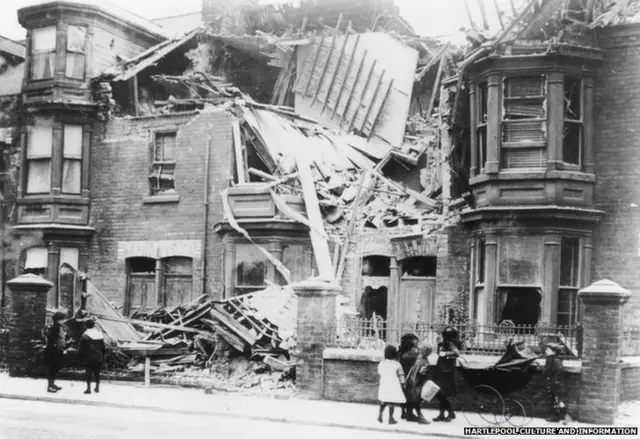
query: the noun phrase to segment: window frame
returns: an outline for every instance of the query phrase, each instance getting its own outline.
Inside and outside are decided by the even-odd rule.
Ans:
[[[62,194],[69,195],[80,195],[82,192],[82,185],[84,170],[83,171],[84,145],[85,142],[84,137],[84,125],[79,123],[70,123],[62,122],[62,144],[61,148],[62,164],[62,169],[61,176],[62,180],[60,185]],[[80,132],[79,157],[67,157],[66,155],[67,127],[80,127]],[[65,191],[65,163],[75,163],[79,164],[78,185],[78,192],[73,192]]]
[[[265,289],[267,286],[269,262],[267,258],[252,243],[240,242],[234,242],[234,248],[233,275],[233,296],[236,297]],[[239,247],[244,247],[254,249],[262,257],[256,260],[263,263],[263,281],[262,285],[246,283],[240,283],[239,268],[239,264],[247,261],[239,259]],[[256,243],[260,246],[265,247],[260,243]],[[238,291],[244,291],[241,293]]]
[[[556,304],[555,315],[557,325],[561,325],[559,316],[563,315],[567,316],[568,326],[573,326],[579,322],[581,314],[580,309],[580,304],[578,298],[578,292],[581,287],[582,272],[584,262],[582,248],[582,241],[580,237],[572,236],[562,236],[560,244],[560,251],[559,260],[560,264],[558,277],[557,306]],[[576,244],[575,253],[575,261],[572,265],[572,281],[573,285],[563,285],[563,267],[564,263],[563,256],[563,241],[574,240]],[[568,295],[569,310],[561,310],[561,295]]]
[[[178,149],[178,129],[171,129],[169,130],[160,130],[153,132],[151,150],[151,164],[149,178],[149,196],[154,197],[160,197],[177,193],[175,177],[175,170],[177,162],[176,154]],[[171,160],[164,160],[164,145],[163,143],[162,159],[158,161],[158,144],[159,138],[166,136],[174,136],[174,158]],[[163,180],[172,182],[173,187],[167,190],[161,190],[161,183]],[[161,178],[166,175],[170,178]],[[173,193],[169,192],[171,190],[175,191]],[[155,188],[154,186],[155,179]]]
[[[55,138],[54,133],[54,125],[47,122],[48,123],[35,123],[29,126],[25,134],[26,138],[25,152],[24,191],[25,195],[29,196],[47,194],[51,193],[52,187],[53,170],[54,142]],[[48,187],[46,191],[30,191],[30,180],[32,173],[31,165],[34,163],[48,163]],[[31,149],[32,142],[36,141],[35,131],[38,129],[47,129],[49,132],[49,138],[50,144],[48,149],[49,155],[31,155]]]
[[[548,119],[549,105],[548,75],[544,73],[528,73],[502,75],[501,102],[501,113],[499,119],[499,167],[501,171],[516,172],[545,169],[548,161],[548,137],[549,123]],[[523,141],[513,142],[505,140],[506,128],[510,125],[519,124],[538,124],[545,139],[538,141]],[[528,101],[538,101],[539,99],[542,116],[517,118],[513,119],[507,118],[507,102]],[[510,96],[507,92],[509,81],[525,78],[539,78],[541,95]],[[510,165],[509,155],[511,151],[530,151],[535,149],[540,155],[540,166],[516,166]]]
[[[65,63],[65,73],[64,71],[65,78],[76,80],[84,81],[87,74],[87,45],[88,25],[68,24],[66,31]],[[84,41],[81,49],[75,49],[70,47],[70,32],[72,28],[80,28],[84,29]],[[69,74],[69,62],[70,58],[69,54],[72,54],[73,56],[82,55],[83,59],[82,64],[82,76],[73,76]]]
[[[487,133],[489,121],[490,120],[488,110],[488,95],[489,89],[487,80],[483,80],[478,82],[476,86],[476,115],[477,117],[475,123],[476,149],[475,153],[477,159],[476,163],[478,168],[478,174],[483,174],[485,171],[487,157],[488,139]]]
[[[584,78],[575,75],[565,74],[563,84],[563,103],[562,144],[559,146],[562,151],[562,164],[565,169],[578,170],[582,170],[584,166],[585,146],[585,83]],[[573,163],[565,161],[565,133],[567,124],[572,124],[577,126],[579,131],[578,152],[578,163]],[[576,119],[567,118],[568,111],[567,106],[567,97],[566,92],[567,80],[570,78],[576,80],[579,84],[579,106],[580,117]]]
[[[57,61],[58,33],[57,24],[44,26],[31,29],[30,43],[30,61],[28,77],[30,81],[34,82],[51,80],[55,77]],[[36,51],[36,35],[38,31],[41,31],[45,29],[53,29],[54,37],[54,42],[53,47],[48,50],[44,50]],[[50,76],[35,77],[36,67],[37,61],[41,57],[50,57],[51,69]],[[43,74],[44,72],[44,65],[43,67]]]

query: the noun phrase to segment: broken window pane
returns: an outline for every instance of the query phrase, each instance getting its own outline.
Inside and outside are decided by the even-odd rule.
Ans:
[[[80,26],[69,26],[67,33],[67,51],[80,52],[84,53],[85,49],[86,33],[86,27]]]
[[[291,280],[295,282],[301,281],[307,279],[311,274],[310,259],[307,255],[306,247],[301,244],[291,244],[285,246],[283,252],[282,261],[285,267],[289,269],[291,273]]]
[[[547,160],[546,149],[542,148],[503,148],[501,152],[501,167],[505,169],[517,169],[538,168],[542,168],[546,167]]]
[[[487,82],[482,82],[478,84],[478,124],[486,124],[488,117],[488,93]]]
[[[31,79],[36,80],[44,79],[48,79],[53,77],[55,61],[55,53],[44,53],[33,55],[33,63],[31,71]]]
[[[579,78],[569,77],[565,77],[564,86],[564,116],[563,139],[563,162],[574,165],[580,166],[582,162],[583,136],[582,105],[582,82]]]
[[[533,326],[537,325],[540,315],[541,309],[540,305],[542,298],[540,289],[529,287],[502,287],[498,289],[498,296],[497,323],[505,321],[511,321],[517,326],[531,326],[530,330],[533,331]]]
[[[541,241],[539,237],[535,236],[505,236],[500,239],[499,258],[500,262],[499,267],[499,283],[502,285],[540,285],[541,281],[541,268],[540,264],[541,246]]]
[[[265,282],[267,263],[265,256],[252,244],[236,244],[236,262],[235,266],[236,276],[236,294],[242,294],[264,288]]]
[[[483,169],[486,165],[487,149],[487,134],[486,125],[478,128],[476,133],[477,137],[476,141],[477,153],[477,161],[479,168]]]
[[[567,238],[563,237],[561,241],[560,268],[560,286],[568,286],[577,287],[579,280],[579,258],[580,238]]]
[[[581,120],[582,118],[581,98],[582,92],[582,81],[577,78],[566,76],[564,82],[564,109],[565,119],[572,120]]]
[[[83,131],[81,125],[65,125],[63,139],[63,171],[62,192],[65,193],[79,194],[81,191],[82,155]]]

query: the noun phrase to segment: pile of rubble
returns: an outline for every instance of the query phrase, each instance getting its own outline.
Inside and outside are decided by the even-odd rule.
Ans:
[[[156,375],[172,376],[181,379],[203,380],[213,389],[229,391],[233,389],[254,389],[260,391],[293,391],[295,376],[295,344],[294,331],[297,311],[295,294],[289,287],[271,286],[264,290],[220,301],[213,301],[205,295],[188,304],[151,310],[135,310],[128,319],[111,307],[103,296],[90,282],[86,280],[88,294],[79,318],[69,320],[66,325],[71,329],[70,334],[82,334],[82,319],[93,317],[106,336],[108,347],[105,368],[113,372],[134,374],[145,372]]]

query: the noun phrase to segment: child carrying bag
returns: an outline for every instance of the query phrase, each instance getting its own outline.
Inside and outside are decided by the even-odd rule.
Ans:
[[[428,380],[423,386],[421,390],[421,397],[423,401],[428,402],[432,400],[440,389],[440,388],[434,381]]]

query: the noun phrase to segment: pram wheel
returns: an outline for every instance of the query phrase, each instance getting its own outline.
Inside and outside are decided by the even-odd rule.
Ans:
[[[476,426],[482,424],[494,424],[498,425],[504,421],[505,417],[505,403],[500,393],[494,388],[488,385],[477,385],[472,388],[473,392],[473,396],[469,402],[468,406],[463,409],[466,418],[470,425]]]
[[[527,418],[526,409],[520,401],[513,399],[509,398],[505,398],[504,401],[505,405],[504,414],[504,421],[508,422],[511,426],[520,427],[525,426],[528,422],[530,418]]]

